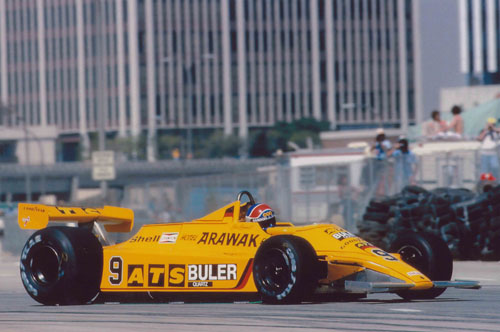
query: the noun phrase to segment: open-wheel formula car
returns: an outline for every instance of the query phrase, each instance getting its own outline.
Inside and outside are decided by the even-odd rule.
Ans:
[[[189,222],[145,225],[127,241],[113,245],[106,245],[106,232],[130,232],[133,224],[133,210],[107,206],[100,208],[60,207],[35,204],[19,204],[19,226],[24,229],[38,229],[28,240],[22,251],[20,265],[22,282],[29,295],[41,304],[84,304],[101,299],[146,298],[160,301],[199,300],[216,296],[229,299],[261,299],[266,303],[296,303],[318,299],[334,300],[342,296],[363,297],[370,293],[395,293],[406,299],[431,299],[437,297],[448,287],[479,288],[478,283],[473,281],[450,281],[452,273],[452,256],[443,241],[429,234],[405,234],[395,241],[390,254],[333,224],[319,224],[297,227],[289,223],[276,222],[272,211],[264,204],[256,204],[250,192],[241,192],[236,201],[206,216]],[[49,222],[75,222],[77,227],[59,226],[47,227]],[[248,222],[250,214],[255,214],[255,222]],[[257,211],[263,205],[266,209]]]

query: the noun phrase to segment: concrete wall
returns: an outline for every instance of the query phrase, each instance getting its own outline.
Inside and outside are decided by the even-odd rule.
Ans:
[[[455,105],[459,105],[465,110],[472,108],[500,97],[500,85],[488,85],[486,86],[469,86],[445,88],[441,89],[440,96],[440,110],[444,112],[450,112],[452,107]]]
[[[320,133],[321,144],[324,149],[339,148],[344,148],[348,146],[348,144],[355,142],[366,142],[369,146],[373,145],[376,135],[376,129],[366,129],[364,130],[354,130],[336,131],[324,132]],[[406,135],[401,129],[385,129],[385,133],[388,139],[394,142],[397,141],[400,135]]]
[[[56,148],[57,130],[55,126],[48,126],[44,127],[40,126],[27,126],[26,131],[21,127],[14,128],[0,127],[0,141],[9,141],[13,140],[17,141],[16,154],[19,163],[25,165],[25,164],[34,165],[46,165],[55,163],[56,159]],[[26,151],[26,145],[27,143],[28,151]],[[28,152],[29,156],[27,159],[27,153]]]

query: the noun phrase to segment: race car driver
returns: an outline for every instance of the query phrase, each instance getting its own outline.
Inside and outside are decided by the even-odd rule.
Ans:
[[[274,211],[267,205],[262,203],[258,203],[249,207],[246,214],[245,220],[248,222],[258,222],[261,227],[265,230],[270,227],[274,227],[276,224],[276,220]]]

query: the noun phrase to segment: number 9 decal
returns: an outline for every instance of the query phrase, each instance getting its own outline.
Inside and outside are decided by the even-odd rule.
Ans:
[[[382,250],[383,249],[372,249],[372,253],[383,258],[384,259],[388,261],[395,261],[399,260],[397,258]]]
[[[111,274],[109,278],[109,282],[113,285],[120,285],[122,281],[123,267],[123,262],[122,258],[118,256],[115,256],[110,259],[109,264],[109,270]]]

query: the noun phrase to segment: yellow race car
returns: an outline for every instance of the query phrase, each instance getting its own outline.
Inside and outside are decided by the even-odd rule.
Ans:
[[[100,208],[60,207],[35,204],[19,204],[18,222],[22,229],[38,229],[27,241],[22,251],[20,265],[22,282],[29,295],[41,304],[81,304],[111,299],[151,299],[159,301],[198,300],[219,298],[228,299],[251,299],[258,298],[267,303],[298,303],[303,301],[332,300],[346,296],[363,297],[370,293],[396,293],[406,299],[429,299],[440,295],[446,287],[479,288],[479,283],[472,281],[450,281],[452,270],[452,258],[445,242],[429,234],[405,234],[394,242],[391,253],[376,247],[340,227],[330,224],[319,224],[297,227],[289,223],[277,222],[273,212],[266,204],[256,204],[251,194],[245,191],[239,194],[236,201],[206,216],[189,222],[145,225],[127,241],[113,245],[108,245],[107,232],[131,232],[133,224],[133,210],[107,206]],[[49,222],[75,222],[70,226],[47,227]]]

